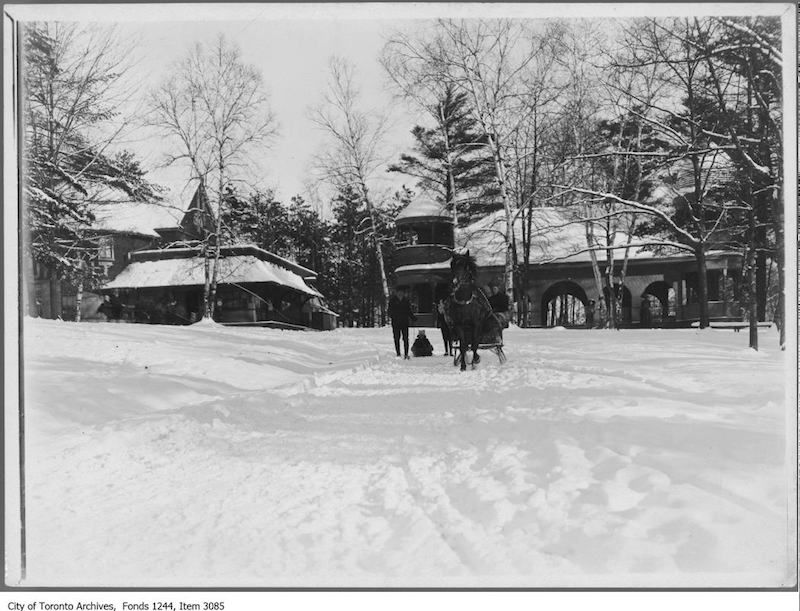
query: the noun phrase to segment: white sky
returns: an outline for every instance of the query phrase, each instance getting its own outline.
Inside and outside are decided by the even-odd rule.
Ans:
[[[136,40],[137,72],[140,83],[137,94],[143,96],[169,74],[171,64],[181,58],[195,41],[211,41],[221,32],[240,45],[245,62],[255,65],[262,73],[282,133],[270,150],[258,153],[256,162],[262,168],[261,185],[273,187],[286,203],[292,195],[305,193],[311,158],[322,144],[324,136],[307,118],[307,108],[319,100],[328,76],[327,63],[333,53],[354,62],[365,107],[389,112],[393,124],[386,141],[386,158],[395,160],[413,144],[409,131],[417,123],[427,123],[427,117],[393,98],[387,87],[386,78],[378,60],[386,35],[397,27],[413,28],[420,18],[485,16],[554,17],[621,17],[658,14],[723,13],[727,14],[782,13],[795,10],[789,4],[630,4],[626,5],[466,4],[413,4],[357,4],[297,5],[290,4],[54,5],[5,7],[20,19],[100,21],[116,23],[122,36]],[[140,130],[127,146],[136,151],[149,169],[161,163],[169,143]],[[181,168],[152,170],[151,178],[178,193],[185,189],[188,172]],[[396,188],[403,183],[413,186],[414,178],[380,172],[378,187]]]
[[[262,185],[275,188],[284,201],[296,194],[303,193],[309,177],[309,166],[312,156],[323,146],[325,135],[307,117],[308,107],[318,102],[328,79],[328,60],[334,53],[354,62],[364,108],[385,111],[391,107],[392,125],[387,137],[386,154],[393,159],[413,145],[409,131],[415,123],[426,119],[418,114],[414,115],[388,91],[383,70],[378,61],[385,34],[393,25],[387,21],[342,20],[328,21],[251,21],[209,22],[130,23],[118,26],[121,34],[132,36],[137,42],[139,58],[136,70],[142,77],[143,91],[161,82],[170,72],[170,64],[183,56],[194,41],[212,41],[220,32],[240,46],[244,61],[260,69],[280,128],[280,135],[268,150],[258,150],[256,162],[262,171]],[[141,133],[147,138],[134,146],[149,168],[159,165],[168,143]],[[186,183],[186,169],[177,167],[173,169],[157,169],[151,173],[155,180],[175,190],[181,190]],[[376,185],[389,187],[404,182],[411,184],[413,180],[381,172]]]

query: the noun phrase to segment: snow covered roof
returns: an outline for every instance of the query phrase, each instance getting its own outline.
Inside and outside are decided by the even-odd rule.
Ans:
[[[451,215],[446,209],[445,205],[429,198],[417,198],[408,204],[397,216],[395,220],[399,221],[422,218],[435,218],[450,219]]]
[[[695,190],[695,169],[690,159],[685,158],[677,161],[664,170],[659,177],[660,179],[649,198],[653,201],[663,201],[683,197],[693,197]],[[705,195],[732,185],[737,179],[736,166],[727,153],[720,151],[714,151],[701,156],[699,173],[701,180],[701,187]]]
[[[184,213],[178,205],[161,198],[153,198],[149,200],[137,200],[121,189],[108,186],[95,186],[86,193],[79,194],[86,200],[88,210],[96,217],[89,227],[82,225],[76,228],[87,229],[97,232],[108,232],[131,233],[145,236],[158,237],[155,227],[167,225],[176,225]]]
[[[435,263],[423,264],[417,264],[400,266],[395,269],[395,272],[431,271],[436,270],[450,270],[450,260],[448,259],[447,261]]]
[[[178,286],[200,286],[204,284],[204,258],[197,256],[152,260],[134,261],[124,268],[116,278],[105,285],[105,289],[122,288],[148,288]],[[265,261],[254,255],[239,254],[220,258],[219,282],[223,284],[256,283],[272,283],[288,287],[305,294],[322,297],[318,291],[307,284],[301,276],[275,263]]]
[[[538,208],[533,210],[530,262],[536,264],[570,262],[589,262],[592,254],[588,253],[584,223],[570,216],[567,211],[554,208]],[[469,250],[471,255],[475,256],[479,266],[501,266],[505,264],[505,216],[502,210],[491,214],[459,232],[457,247],[461,250]],[[629,258],[640,259],[653,258],[653,253],[633,246],[629,253]],[[521,221],[516,221],[514,228],[518,245],[522,243],[522,232]],[[627,235],[622,232],[617,232],[615,245],[624,245],[627,241]],[[605,251],[595,251],[599,261],[605,261]]]
[[[149,236],[158,237],[155,227],[173,226],[177,225],[183,215],[183,211],[165,202],[151,202],[133,201],[118,193],[116,198],[105,198],[92,204],[90,208],[95,216],[95,221],[91,228],[101,231],[108,231],[124,233],[132,233]]]

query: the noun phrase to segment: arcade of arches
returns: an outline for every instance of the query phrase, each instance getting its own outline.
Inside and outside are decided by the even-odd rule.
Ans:
[[[519,308],[520,323],[524,326],[598,327],[605,322],[600,320],[604,304],[608,299],[608,289],[603,290],[603,296],[598,296],[594,278],[578,278],[562,279],[554,278],[550,280],[544,279],[531,283]],[[617,313],[619,323],[625,326],[659,326],[675,324],[680,304],[677,288],[683,291],[685,297],[691,297],[691,292],[679,282],[671,283],[664,280],[664,276],[652,275],[634,275],[628,277],[623,285],[615,284],[615,293],[619,306]],[[720,312],[731,316],[733,304]],[[693,306],[690,301],[684,308]]]
[[[543,295],[541,311],[542,317],[541,324],[546,327],[555,326],[575,327],[587,325],[587,308],[589,301],[584,290],[576,283],[569,281],[560,281],[549,287]],[[588,318],[591,319],[591,313]]]

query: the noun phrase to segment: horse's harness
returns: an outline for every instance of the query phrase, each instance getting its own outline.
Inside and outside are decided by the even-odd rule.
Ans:
[[[474,290],[469,291],[469,298],[466,300],[462,300],[458,299],[457,295],[459,287],[458,285],[455,290],[451,294],[454,303],[458,305],[463,306],[470,304],[473,301],[475,294]]]
[[[457,294],[460,288],[464,285],[459,276],[454,278],[454,288],[451,293],[451,297],[454,303],[458,305],[463,306],[470,304],[475,299],[476,289],[482,295],[490,311],[493,311],[487,297],[479,287],[473,287],[469,292],[469,298],[465,300],[458,299]],[[473,281],[470,277],[467,285],[472,285]]]

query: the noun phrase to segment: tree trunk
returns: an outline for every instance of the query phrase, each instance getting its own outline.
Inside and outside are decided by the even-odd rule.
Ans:
[[[613,254],[613,250],[609,249],[606,252],[607,262],[605,278],[606,282],[605,293],[605,302],[606,300],[610,328],[614,329],[618,329],[617,312],[617,301],[613,283],[613,269],[614,265]]]
[[[755,272],[756,276],[757,298],[756,302],[757,306],[757,316],[759,321],[766,321],[766,308],[768,291],[767,276],[767,271],[768,261],[767,254],[763,249],[766,244],[766,228],[759,228],[757,234],[756,243],[762,247],[756,251],[756,268]]]
[[[785,313],[786,309],[785,282],[785,259],[784,208],[782,194],[782,185],[779,183],[773,194],[771,203],[773,210],[773,228],[775,236],[775,255],[778,271],[778,300],[776,310],[776,316],[779,332],[779,340],[781,349],[784,350],[786,342],[786,330]]]
[[[222,154],[222,146],[220,143],[219,148],[219,160],[218,158],[219,170],[217,200],[217,209],[214,221],[214,234],[213,238],[214,256],[214,263],[210,287],[209,296],[211,319],[215,311],[216,303],[217,286],[219,279],[219,274],[221,250],[221,233],[225,179],[224,171],[225,167],[225,161]]]
[[[78,282],[76,292],[76,308],[75,321],[80,323],[81,319],[81,307],[83,298],[84,286],[84,281],[82,275]]]
[[[505,243],[506,249],[504,271],[504,278],[505,290],[510,302],[513,301],[514,288],[513,267],[513,217],[510,199],[507,191],[503,166],[502,159],[499,148],[499,144],[493,135],[487,133],[488,143],[492,151],[497,181],[504,207],[506,231],[505,234]]]
[[[596,314],[603,322],[607,314],[606,304],[602,298],[603,292],[603,282],[595,250],[590,250],[594,247],[593,232],[591,229],[590,222],[585,222],[586,241],[590,256],[592,269],[598,298],[595,303],[596,309]],[[588,215],[588,210],[586,214]]]
[[[221,250],[219,243],[214,244],[213,270],[212,271],[209,295],[209,316],[213,321],[216,305],[217,285],[218,287]]]
[[[204,279],[203,302],[203,313],[201,317],[211,319],[213,314],[211,307],[210,292],[211,278],[210,259],[209,260],[208,244],[207,243],[202,246],[202,253],[204,261]]]
[[[213,243],[214,255],[214,261],[209,290],[209,318],[213,319],[216,303],[217,288],[219,280],[219,275],[221,252],[221,246],[219,238],[221,229],[221,207],[217,214],[217,219],[215,225],[215,234]],[[220,200],[220,207],[222,205]]]
[[[699,324],[700,328],[707,328],[709,324],[708,291],[707,282],[707,272],[705,246],[701,242],[695,249],[695,255],[697,266],[697,271],[698,277],[697,281],[699,313]]]
[[[758,286],[758,279],[756,271],[757,263],[756,247],[757,243],[756,234],[756,217],[754,212],[751,207],[748,217],[749,225],[748,232],[749,236],[747,254],[747,273],[748,283],[749,339],[749,347],[757,351],[758,349],[758,298],[757,294]]]
[[[382,290],[383,298],[381,305],[381,319],[385,318],[385,310],[387,306],[389,298],[389,292],[387,279],[383,257],[382,248],[377,226],[375,210],[373,205],[369,197],[367,188],[363,178],[360,185],[370,219],[375,251],[377,259]]]

